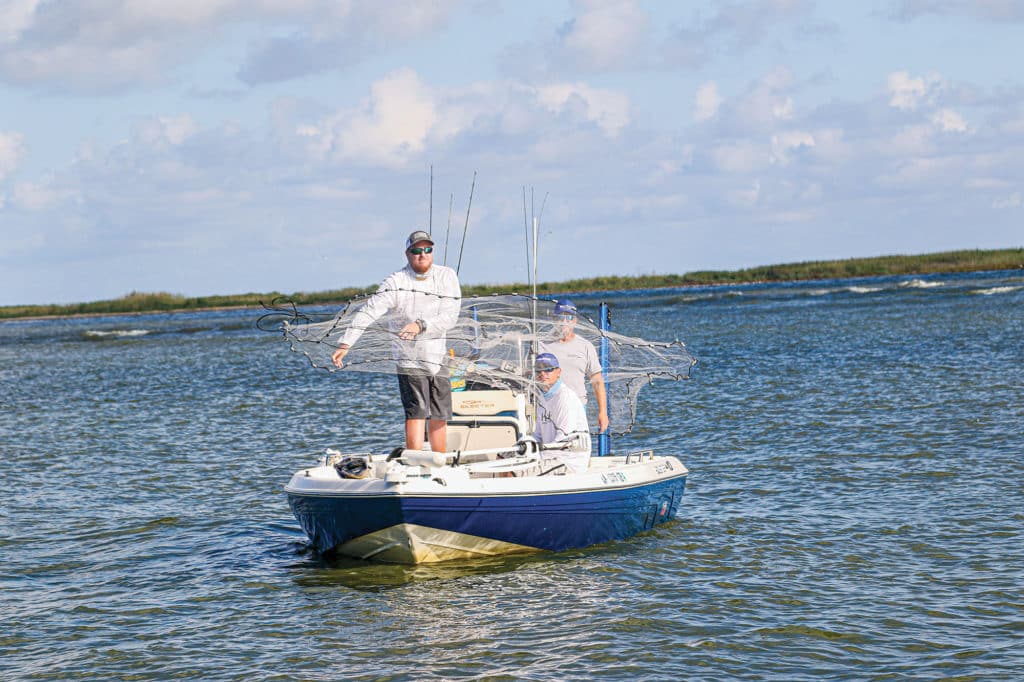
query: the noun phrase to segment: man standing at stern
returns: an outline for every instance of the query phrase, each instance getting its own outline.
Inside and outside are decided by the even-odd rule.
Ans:
[[[557,325],[560,338],[554,342],[540,344],[540,350],[554,355],[558,358],[562,371],[562,378],[580,399],[584,406],[588,403],[586,384],[587,379],[591,384],[597,404],[598,433],[603,433],[609,426],[606,390],[601,366],[595,346],[588,340],[576,335],[577,309],[573,302],[567,299],[556,301],[553,313]]]
[[[428,422],[430,448],[437,452],[446,452],[446,425],[452,414],[451,385],[445,360],[446,348],[446,332],[457,323],[461,302],[461,290],[457,275],[453,269],[433,264],[433,241],[427,232],[419,230],[411,233],[406,241],[407,266],[389,275],[354,317],[332,357],[333,364],[340,368],[347,353],[369,326],[385,315],[388,329],[395,337],[392,347],[392,357],[397,361],[399,386],[405,415],[406,448],[419,450],[424,447],[424,424]]]

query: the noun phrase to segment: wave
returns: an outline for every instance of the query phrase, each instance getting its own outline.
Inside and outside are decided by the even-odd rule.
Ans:
[[[83,332],[83,335],[90,338],[113,338],[136,337],[149,334],[151,330],[143,329],[120,329],[116,330],[87,330]]]
[[[998,286],[984,289],[974,289],[968,293],[984,295],[991,295],[1004,293],[1008,293],[1024,289],[1024,286]]]
[[[878,292],[883,290],[883,287],[855,286],[850,286],[845,289],[852,293],[860,294],[873,293]]]
[[[944,286],[944,282],[934,281],[927,281],[919,279],[915,279],[908,281],[900,282],[899,286],[913,288],[931,288]]]

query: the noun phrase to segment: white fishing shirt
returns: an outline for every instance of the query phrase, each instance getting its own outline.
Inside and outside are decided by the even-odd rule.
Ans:
[[[356,343],[366,329],[386,315],[385,322],[387,329],[395,335],[392,344],[392,355],[400,368],[425,370],[435,375],[446,362],[446,332],[457,324],[461,303],[461,290],[457,275],[452,268],[435,264],[423,275],[419,275],[408,265],[385,278],[374,295],[355,313],[349,328],[339,341],[351,347]],[[426,330],[409,341],[398,339],[398,332],[407,324],[421,319],[426,325]]]
[[[563,462],[571,473],[586,471],[591,454],[591,446],[588,423],[584,407],[578,396],[559,379],[548,391],[542,393],[538,402],[538,411],[534,436],[542,444],[571,441],[576,440],[576,447],[570,450],[558,451],[542,451],[542,459],[547,460],[557,460]]]

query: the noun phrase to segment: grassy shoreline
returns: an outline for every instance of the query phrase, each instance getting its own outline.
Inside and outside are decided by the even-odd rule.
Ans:
[[[771,265],[730,271],[700,271],[683,274],[628,276],[606,276],[557,282],[538,283],[537,294],[571,293],[601,291],[734,284],[754,282],[798,281],[879,276],[1024,269],[1024,247],[994,250],[966,250],[907,256],[898,255],[826,261],[816,261]],[[377,284],[319,292],[298,292],[288,295],[276,292],[190,297],[167,293],[131,293],[118,299],[71,304],[0,306],[0,320],[191,311],[256,307],[275,298],[284,298],[298,305],[342,304],[355,296],[373,292]],[[464,296],[530,291],[526,283],[469,285],[463,286]]]

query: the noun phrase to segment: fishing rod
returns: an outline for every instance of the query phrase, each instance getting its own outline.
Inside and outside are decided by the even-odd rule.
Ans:
[[[530,259],[531,255],[530,242],[530,238],[529,217],[527,212],[526,199],[526,187],[523,185],[523,201],[524,223],[525,245],[526,265],[527,283],[528,285],[532,284],[531,275],[531,266]]]
[[[533,189],[531,187],[531,207],[532,229],[533,270],[532,277],[533,318],[534,330],[534,336],[536,336],[536,313],[538,274],[539,246],[539,222],[535,210],[535,205]]]
[[[539,241],[540,223],[545,206],[548,193],[545,194],[539,214],[535,213],[533,191],[531,187],[531,213],[533,216],[533,273],[532,277],[533,283],[534,317],[536,317],[536,308],[535,310],[537,295],[538,273],[539,247]]]
[[[468,229],[468,224],[470,212],[475,186],[475,182],[477,173],[474,171],[468,203],[463,235],[456,272],[457,276],[461,267],[461,262],[464,249],[466,236]]]
[[[451,193],[447,227],[445,239],[445,245],[443,265],[447,265],[447,255],[453,211],[454,201],[454,193]]]
[[[524,368],[524,373],[533,372],[536,359],[539,349],[537,337],[537,261],[538,239],[538,222],[534,210],[533,187],[530,191],[530,216],[527,216],[525,186],[524,187],[524,222],[527,234],[527,276],[532,286],[530,326],[531,324],[531,335],[530,348],[526,361],[528,369]],[[535,424],[538,417],[537,390],[530,390],[528,395]],[[531,247],[530,222],[532,222],[532,255],[533,265],[532,276],[529,268]]]

